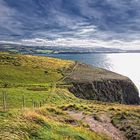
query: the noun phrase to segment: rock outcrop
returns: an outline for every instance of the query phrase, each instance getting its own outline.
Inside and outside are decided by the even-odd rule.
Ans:
[[[69,88],[70,92],[72,92],[75,96],[83,99],[92,100],[97,100],[107,102],[116,102],[126,104],[139,104],[140,102],[139,94],[137,89],[133,82],[128,78],[119,74],[99,68],[84,64],[80,63],[76,63],[76,64],[70,74],[64,79],[68,84],[72,84],[72,87]]]

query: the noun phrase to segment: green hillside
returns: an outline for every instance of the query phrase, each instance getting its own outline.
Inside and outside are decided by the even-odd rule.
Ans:
[[[105,103],[94,101],[80,99],[75,97],[67,88],[72,85],[68,85],[61,79],[71,73],[75,65],[75,62],[45,57],[32,56],[28,55],[21,55],[5,53],[0,52],[0,57],[0,139],[5,140],[108,140],[114,138],[116,133],[116,137],[120,137],[123,135],[129,139],[139,140],[140,136],[140,110],[139,106],[132,106],[109,103]],[[89,123],[91,122],[96,123],[97,129]],[[108,135],[109,127],[113,128],[111,133]],[[108,128],[105,126],[109,126]],[[119,132],[117,131],[122,130]]]
[[[21,104],[23,95],[26,101],[26,106],[28,107],[32,106],[32,99],[39,102],[43,100],[44,100],[48,99],[49,95],[49,94],[54,88],[56,82],[63,77],[65,69],[66,69],[71,66],[75,64],[74,63],[70,61],[66,61],[62,60],[49,58],[45,57],[41,57],[25,55],[16,55],[12,54],[2,53],[0,55],[0,94],[2,98],[2,92],[6,92],[8,97],[7,106],[9,108],[15,108],[20,107],[23,105]],[[52,94],[52,97],[57,99],[58,100],[59,100],[59,96],[58,98],[57,95]],[[0,100],[0,103],[2,107],[2,100]]]
[[[1,53],[0,56],[0,70],[1,68],[0,75],[0,84],[18,85],[23,86],[23,85],[44,84],[48,83],[55,82],[62,77],[63,72],[69,65],[73,65],[73,62],[69,61],[63,61],[58,59],[43,57],[32,56],[26,55],[18,55],[3,53]]]

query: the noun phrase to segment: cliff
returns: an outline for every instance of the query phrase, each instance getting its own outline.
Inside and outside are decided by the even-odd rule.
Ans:
[[[73,84],[72,85],[69,89],[75,96],[83,99],[92,100],[97,100],[105,102],[116,102],[126,104],[139,104],[140,102],[139,94],[137,89],[133,82],[128,78],[126,77],[107,70],[80,63],[76,63],[70,74],[63,79],[69,84]]]

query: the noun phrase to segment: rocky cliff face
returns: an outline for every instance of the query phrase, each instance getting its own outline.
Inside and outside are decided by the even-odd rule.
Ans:
[[[139,94],[137,89],[133,82],[128,78],[124,76],[102,69],[90,66],[85,64],[77,63],[71,73],[65,79],[66,82],[72,84],[73,86],[68,89],[77,97],[89,100],[97,100],[107,102],[117,102],[127,104],[139,104],[140,102]]]

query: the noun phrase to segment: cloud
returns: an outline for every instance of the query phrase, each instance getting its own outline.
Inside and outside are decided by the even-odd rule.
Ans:
[[[93,39],[86,39],[82,40],[84,39],[69,38],[65,39],[66,38],[58,38],[53,40],[47,39],[33,38],[35,39],[28,39],[17,41],[13,42],[15,41],[0,41],[0,43],[4,43],[15,44],[29,46],[49,46],[54,47],[56,46],[71,47],[102,47],[112,48],[113,45],[113,48],[121,48],[125,50],[130,49],[140,49],[140,40],[135,40],[126,42],[126,41],[114,40],[110,40],[106,41],[108,40],[103,41],[105,40]]]
[[[139,42],[140,38],[140,1],[138,0],[101,0],[51,0],[53,1],[45,0],[22,0],[18,1],[6,0],[0,0],[0,38],[1,42],[9,42],[32,45],[48,45],[55,46],[59,45],[64,46],[78,46],[85,47],[92,46],[92,47],[99,46],[106,47],[133,48],[140,48]]]
[[[0,28],[1,34],[4,34],[4,30],[5,30],[10,34],[16,34],[20,33],[19,27],[21,26],[21,22],[16,20],[13,15],[17,14],[16,13],[16,10],[11,8],[7,6],[6,2],[3,0],[1,0],[0,3]]]

